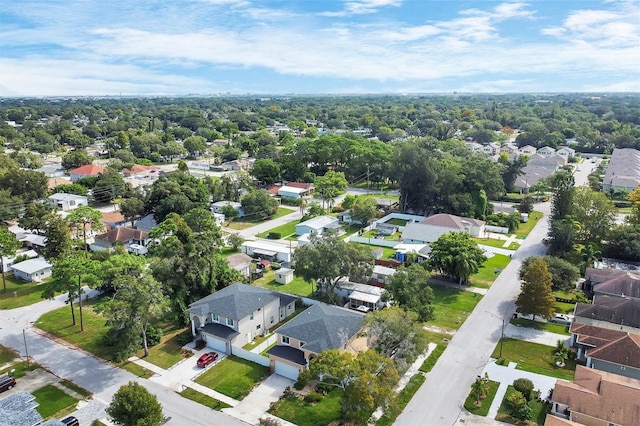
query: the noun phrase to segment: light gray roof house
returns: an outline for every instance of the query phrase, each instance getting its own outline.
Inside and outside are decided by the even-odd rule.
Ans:
[[[625,189],[631,192],[640,185],[640,151],[635,149],[627,148],[622,149],[614,149],[608,166],[605,175],[603,182],[603,190],[615,189]]]
[[[43,419],[41,415],[35,409],[39,405],[35,400],[35,396],[27,392],[22,391],[8,396],[0,401],[0,426],[32,426],[39,425]]]
[[[361,330],[364,315],[355,311],[322,303],[317,303],[289,321],[274,332],[304,342],[304,349],[317,353],[330,349],[339,349]]]

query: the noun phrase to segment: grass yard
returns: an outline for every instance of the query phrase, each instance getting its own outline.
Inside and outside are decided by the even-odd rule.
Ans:
[[[528,404],[532,411],[532,416],[531,421],[539,425],[544,425],[546,416],[550,409],[550,406],[542,402],[535,400],[531,400]],[[506,392],[503,400],[499,408],[496,420],[514,424],[524,424],[509,415],[510,411],[506,402],[508,396],[517,391],[512,385],[509,385]]]
[[[480,406],[475,406],[476,399],[476,395],[474,395],[472,390],[465,401],[464,406],[467,410],[473,414],[481,416],[487,416],[489,410],[494,399],[500,383],[490,380],[488,384],[489,386],[489,390],[487,393],[485,398],[480,400],[481,404]]]
[[[520,223],[518,229],[515,233],[518,238],[526,238],[533,228],[543,216],[543,213],[538,211],[534,211],[529,214],[529,220],[525,223]]]
[[[473,310],[482,297],[482,296],[472,292],[466,291],[461,291],[447,287],[436,285],[431,286],[433,290],[435,298],[433,305],[434,307],[434,319],[428,322],[430,325],[434,325],[451,329],[458,329]]]
[[[568,331],[568,327],[564,325],[549,323],[545,323],[522,318],[513,319],[513,317],[510,321],[510,323],[521,327],[533,328],[537,330],[548,331],[554,333],[566,335],[571,335]]]
[[[78,400],[72,397],[60,389],[50,384],[35,391],[31,392],[35,397],[36,402],[40,405],[36,409],[42,416],[45,420],[53,416],[60,417],[73,411],[74,411]]]
[[[576,364],[575,360],[567,360],[565,367],[560,368],[555,365],[554,356],[555,347],[528,342],[510,338],[503,338],[503,355],[502,357],[505,361],[505,366],[509,362],[517,362],[517,369],[571,381],[573,380]],[[500,344],[499,342],[492,354],[492,358],[499,358]]]
[[[1,366],[13,361],[14,359],[18,358],[18,354],[12,349],[0,345],[0,366]]]
[[[0,309],[12,309],[29,305],[42,301],[43,283],[29,282],[25,282],[16,278],[11,274],[7,273],[5,277],[7,288],[6,293],[3,287],[0,286]]]
[[[266,377],[269,372],[269,368],[233,356],[226,358],[197,378],[196,382],[237,400],[241,400],[250,393],[251,389]]]
[[[556,301],[554,304],[555,309],[556,313],[562,313],[566,314],[569,313],[573,313],[575,306],[575,304],[563,302]]]
[[[264,222],[278,218],[287,215],[296,211],[296,210],[289,208],[279,207],[277,211],[274,215],[270,217],[265,219],[259,218],[253,218],[253,219],[245,217],[243,218],[236,218],[231,222],[226,224],[225,227],[236,230],[243,230]]]
[[[398,416],[406,406],[413,396],[424,382],[426,378],[421,374],[417,374],[412,376],[406,386],[398,394],[395,399],[394,409],[389,410],[377,421],[376,426],[391,426],[395,421]]]
[[[335,389],[330,392],[319,402],[312,404],[303,401],[300,397],[294,396],[283,398],[276,402],[268,412],[276,416],[300,426],[308,426],[327,425],[339,420],[342,396],[341,389]]]
[[[496,254],[495,255],[487,259],[479,270],[479,272],[470,277],[470,282],[472,286],[483,288],[489,288],[490,286],[495,280],[497,276],[496,270],[503,270],[508,265],[511,260],[507,255]]]
[[[186,388],[178,394],[185,398],[186,398],[210,408],[219,411],[225,408],[229,408],[229,405],[212,397],[208,396],[190,388]]]
[[[499,248],[505,248],[504,245],[506,241],[504,240],[489,238],[469,238],[477,244],[478,244]]]
[[[257,237],[264,238],[268,238],[268,236],[271,232],[280,234],[281,238],[285,238],[290,236],[296,232],[295,227],[302,221],[299,219],[271,229],[263,233],[257,234]]]
[[[396,232],[395,234],[382,236],[382,238],[377,238],[377,240],[382,239],[389,241],[396,241],[400,242],[402,234],[400,232]],[[374,229],[373,229],[361,235],[364,238],[371,238],[373,244],[374,242],[375,244],[376,238],[374,238],[378,235],[378,231]]]
[[[275,271],[269,271],[261,278],[253,281],[252,285],[258,286],[272,290],[296,295],[306,297],[312,296],[312,285],[300,277],[294,275],[294,280],[287,284],[280,284],[275,281]]]
[[[2,370],[0,370],[0,374],[8,373],[16,379],[20,378],[24,376],[29,372],[41,368],[41,366],[31,361],[27,367],[27,361],[22,361],[17,363],[12,364],[8,367]]]
[[[435,365],[439,358],[446,349],[446,345],[440,342],[425,360],[419,369],[419,371],[426,373],[430,372]]]
[[[385,222],[387,224],[399,226],[406,226],[406,225],[409,221],[404,219],[396,218],[392,218]]]
[[[177,330],[173,330],[163,336],[160,343],[149,348],[149,355],[143,359],[146,361],[165,369],[169,368],[183,359],[184,359],[184,355],[181,352],[182,345],[180,344],[179,335],[187,329],[187,328]],[[140,359],[145,355],[142,349],[136,354]]]
[[[90,398],[93,394],[87,390],[77,385],[73,382],[65,379],[62,379],[60,383],[60,384],[69,389],[79,394],[85,398]]]

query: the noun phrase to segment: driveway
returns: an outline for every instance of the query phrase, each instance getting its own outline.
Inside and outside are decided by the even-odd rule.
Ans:
[[[292,387],[295,381],[276,374],[273,374],[266,379],[238,404],[234,407],[223,409],[224,412],[236,418],[251,424],[258,424],[260,418],[264,417],[272,402],[276,401],[284,394],[286,387]]]
[[[568,344],[571,336],[525,327],[521,327],[511,324],[507,324],[505,328],[505,337],[515,338],[516,339],[545,345],[555,347],[558,341],[563,341]]]

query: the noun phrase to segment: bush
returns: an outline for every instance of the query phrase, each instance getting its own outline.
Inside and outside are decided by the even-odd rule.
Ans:
[[[304,401],[308,403],[316,403],[323,399],[323,395],[321,393],[314,391],[312,391],[304,397]]]
[[[522,409],[522,407],[527,406],[527,400],[521,392],[517,391],[507,396],[506,401],[507,404],[510,409],[510,413],[515,417],[515,413]]]
[[[518,419],[523,421],[530,420],[532,417],[532,409],[528,405],[524,405],[514,412],[512,412],[512,415]]]
[[[294,389],[298,390],[302,390],[306,385],[306,383],[304,383],[300,380],[299,380],[293,385]]]
[[[204,340],[200,339],[195,342],[195,348],[196,350],[200,350],[206,347],[206,343]]]
[[[149,325],[147,329],[147,334],[146,332],[147,340],[147,344],[149,347],[154,346],[160,343],[163,335],[163,331],[159,328],[152,325]]]
[[[281,264],[279,263],[272,263],[271,265],[271,269],[273,270],[277,270],[281,268]]]
[[[286,198],[281,198],[281,203],[285,205],[297,206],[301,206],[302,205],[304,200],[301,198],[296,199],[290,198],[284,197]]]
[[[183,346],[193,341],[193,336],[190,329],[188,329],[178,334],[177,339],[179,344]]]
[[[277,232],[269,232],[268,237],[270,239],[281,239],[281,233]]]
[[[528,379],[524,378],[518,378],[513,383],[513,387],[523,395],[529,401],[531,400],[533,389],[534,391],[534,385],[532,381]]]

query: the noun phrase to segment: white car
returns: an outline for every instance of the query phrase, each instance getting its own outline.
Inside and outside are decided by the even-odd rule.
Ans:
[[[549,320],[549,322],[560,324],[568,325],[571,323],[571,319],[568,315],[562,314],[555,314],[554,317]]]

